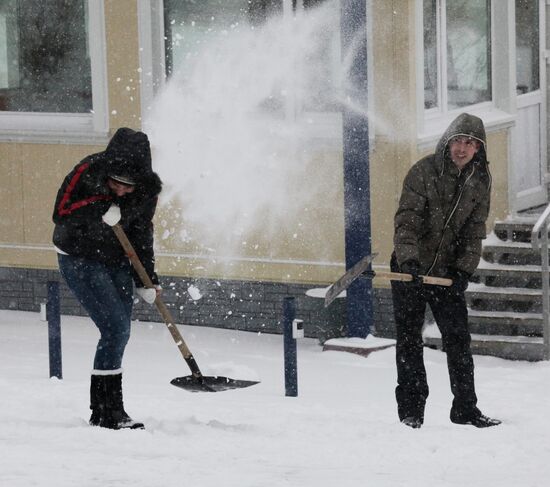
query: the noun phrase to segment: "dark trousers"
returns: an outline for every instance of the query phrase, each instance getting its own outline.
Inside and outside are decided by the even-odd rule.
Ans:
[[[58,259],[60,271],[68,286],[100,331],[100,337],[96,350],[94,361],[94,370],[115,370],[121,368],[124,351],[130,335],[131,316],[133,304],[133,285],[130,264],[125,262],[119,266],[108,266],[100,262],[88,259],[59,254]]]
[[[424,324],[426,304],[429,304],[441,334],[443,347],[447,355],[447,362],[451,387],[454,398],[451,410],[451,417],[457,418],[477,416],[479,412],[476,406],[477,402],[474,383],[474,365],[470,347],[471,338],[468,328],[467,309],[464,292],[442,286],[424,285],[417,286],[402,282],[392,281],[392,292],[397,338],[396,350],[397,380],[396,396],[399,418],[403,419],[410,416],[423,418],[425,405],[429,391],[423,357],[422,329]]]

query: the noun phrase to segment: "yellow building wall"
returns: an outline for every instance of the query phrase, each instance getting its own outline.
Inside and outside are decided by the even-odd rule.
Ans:
[[[139,129],[141,125],[140,82],[139,41],[137,1],[130,0],[105,0],[104,4],[107,53],[107,62],[109,105],[109,126],[116,129],[123,126]]]
[[[98,147],[54,144],[49,145],[26,143],[1,143],[0,148],[0,179],[1,183],[0,202],[3,209],[0,221],[0,266],[12,267],[51,268],[57,267],[56,256],[51,243],[53,228],[51,218],[57,191],[63,179],[76,163],[90,153],[103,149]]]
[[[248,242],[229,257],[217,252],[206,252],[177,240],[162,237],[167,225],[186,225],[177,221],[167,207],[159,208],[156,220],[157,270],[164,275],[309,283],[330,283],[344,271],[344,224],[342,152],[337,148],[316,150],[310,148],[307,176],[305,180],[289,181],[295,191],[309,184],[316,184],[319,189],[314,201],[305,212],[296,207],[274,228],[267,228],[260,223],[242,238]],[[370,163],[373,251],[378,253],[374,267],[387,267],[392,248],[393,220],[404,176],[410,167],[422,154],[417,150],[416,131],[416,83],[414,0],[374,2],[373,21],[374,106],[370,115],[375,134]],[[56,257],[51,245],[53,203],[61,181],[77,162],[90,153],[103,150],[105,146],[16,143],[0,143],[0,200],[3,210],[0,222],[0,266],[43,268],[56,268]],[[108,76],[109,120],[112,134],[119,126],[140,127],[139,52],[136,2],[128,0],[105,0]],[[488,150],[494,179],[491,220],[504,217],[507,211],[508,132],[490,133]]]
[[[414,1],[395,0],[386,2],[374,2],[373,40],[374,92],[374,126],[376,138],[371,159],[372,222],[373,252],[378,253],[373,266],[383,268],[388,267],[393,245],[393,218],[397,207],[402,181],[406,173],[416,159],[416,64],[414,55],[415,49],[415,18]]]
[[[343,172],[341,150],[310,151],[306,164],[305,178],[288,178],[285,190],[289,198],[284,204],[285,212],[283,217],[275,218],[267,208],[253,219],[254,224],[243,234],[227,227],[224,231],[210,228],[202,222],[194,227],[190,223],[176,219],[178,202],[167,204],[159,209],[156,220],[156,232],[157,261],[160,272],[166,275],[183,275],[201,277],[289,282],[322,282],[332,279],[332,274],[341,272],[344,253]],[[182,228],[194,236],[192,240],[184,241],[178,236]],[[169,237],[163,237],[164,232],[169,233]],[[302,197],[306,191],[305,204]],[[212,233],[216,238],[213,242]]]

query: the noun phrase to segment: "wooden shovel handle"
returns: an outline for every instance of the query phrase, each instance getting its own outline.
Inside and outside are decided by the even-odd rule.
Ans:
[[[202,379],[202,374],[191,352],[175,324],[173,319],[169,310],[158,294],[155,300],[155,304],[182,355],[190,368],[193,375],[197,378]],[[154,285],[142,264],[126,234],[119,223],[111,227],[141,280],[146,288],[154,288]]]
[[[375,272],[375,277],[384,279],[400,281],[409,282],[413,280],[413,276],[411,274],[391,272]],[[436,285],[445,286],[447,287],[452,285],[453,281],[451,279],[429,276],[420,276],[424,284]]]

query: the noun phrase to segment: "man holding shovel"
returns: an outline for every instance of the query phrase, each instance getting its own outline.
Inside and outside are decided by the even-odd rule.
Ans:
[[[133,280],[137,287],[137,292],[147,303],[153,303],[160,288],[154,269],[153,234],[153,218],[162,184],[158,175],[152,170],[149,140],[145,134],[128,128],[120,128],[113,136],[105,151],[87,156],[66,176],[57,194],[53,215],[55,226],[53,241],[57,250],[60,271],[68,286],[95,323],[100,332],[91,379],[90,397],[91,425],[114,429],[142,429],[143,424],[132,420],[124,410],[122,391],[122,359],[130,334],[130,324],[133,302]],[[156,289],[145,289],[130,263],[112,228],[117,223],[125,230]]]
[[[412,282],[391,281],[397,338],[396,352],[397,380],[396,396],[400,421],[409,427],[419,428],[423,425],[425,404],[429,392],[423,358],[422,330],[424,322],[426,304],[429,304],[442,336],[443,347],[446,352],[453,399],[450,415],[451,422],[479,427],[497,426],[501,421],[487,417],[478,409],[474,383],[474,365],[470,348],[470,338],[465,293],[469,278],[475,271],[481,257],[481,240],[487,235],[485,226],[490,204],[491,178],[486,157],[486,137],[483,122],[477,117],[463,113],[454,120],[438,142],[435,153],[423,158],[412,167],[406,176],[395,220],[394,251],[391,264],[392,271],[412,274]],[[421,275],[445,277],[453,280],[451,287],[423,285]]]

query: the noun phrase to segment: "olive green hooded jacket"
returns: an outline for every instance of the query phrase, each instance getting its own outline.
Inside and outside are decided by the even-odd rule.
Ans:
[[[463,113],[452,122],[437,144],[435,153],[425,157],[419,161],[411,168],[404,181],[403,188],[395,220],[394,248],[399,266],[409,260],[419,261],[421,274],[444,277],[456,269],[471,275],[477,267],[481,256],[481,241],[486,235],[486,222],[490,205],[491,178],[486,157],[486,136],[483,122],[478,117]],[[451,138],[458,135],[464,135],[476,138],[483,144],[472,160],[460,171],[449,158],[448,143]]]

